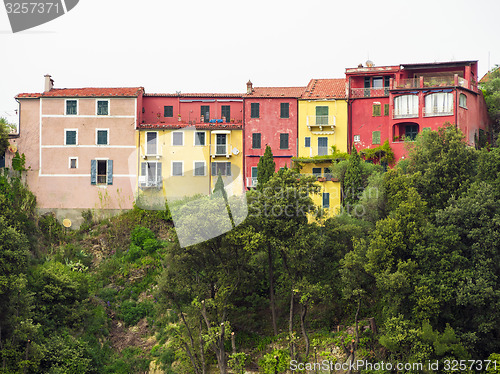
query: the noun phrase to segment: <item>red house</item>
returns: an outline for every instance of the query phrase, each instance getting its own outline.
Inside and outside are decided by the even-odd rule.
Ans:
[[[388,140],[395,154],[396,162],[405,156],[404,142],[415,138],[418,133],[427,129],[436,130],[446,122],[456,125],[465,134],[467,143],[472,146],[476,145],[479,139],[484,139],[490,135],[487,133],[489,120],[484,99],[481,92],[477,87],[477,61],[466,61],[414,64],[405,64],[394,66],[375,67],[371,61],[367,61],[366,67],[362,66],[345,69],[349,87],[349,114],[348,112],[350,146],[354,145],[358,149],[377,147]]]
[[[254,87],[250,81],[247,84],[247,93],[244,97],[244,144],[246,187],[251,188],[257,186],[257,166],[260,158],[264,153],[267,145],[271,146],[277,170],[285,166],[291,167],[291,158],[297,156],[298,118],[298,101],[306,87]]]

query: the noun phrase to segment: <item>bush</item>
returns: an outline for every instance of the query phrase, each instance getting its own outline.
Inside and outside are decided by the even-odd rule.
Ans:
[[[138,227],[135,227],[131,234],[131,242],[137,246],[142,247],[144,242],[148,239],[155,239],[155,235],[150,229],[140,226],[136,226]]]
[[[119,318],[123,320],[127,326],[134,325],[138,323],[140,319],[141,319],[152,313],[153,309],[153,304],[150,302],[146,302],[138,303],[132,300],[125,300],[121,305],[119,309]]]
[[[284,350],[276,350],[266,354],[259,362],[260,372],[265,374],[284,373],[289,369],[290,365],[290,357],[289,353]]]

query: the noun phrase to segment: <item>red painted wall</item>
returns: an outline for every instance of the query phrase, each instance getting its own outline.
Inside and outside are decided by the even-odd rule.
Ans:
[[[298,102],[297,98],[245,98],[245,116],[244,133],[245,155],[245,177],[251,177],[251,167],[256,167],[259,161],[259,156],[263,156],[267,144],[271,147],[274,157],[274,161],[276,165],[276,170],[284,166],[291,167],[291,158],[297,156]],[[280,133],[289,133],[289,148],[285,150],[280,149]],[[252,149],[252,133],[261,133],[261,149]],[[259,118],[251,118],[251,103],[260,103],[260,114]],[[280,118],[281,108],[280,103],[289,103],[289,118]]]
[[[234,120],[234,123],[242,123],[243,117],[243,99],[231,97],[213,97],[209,96],[203,97],[181,97],[161,96],[144,96],[143,103],[144,112],[142,117],[143,123],[164,123],[168,124],[183,123],[200,123],[201,111],[201,106],[210,106],[210,119],[222,119],[221,109],[222,105],[230,105],[230,117],[227,122]],[[164,106],[173,106],[173,117],[164,117]],[[181,120],[179,122],[179,113]]]

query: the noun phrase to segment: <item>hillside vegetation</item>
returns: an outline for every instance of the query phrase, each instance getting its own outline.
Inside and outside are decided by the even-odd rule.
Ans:
[[[500,152],[498,148],[476,150],[465,145],[462,134],[449,124],[437,132],[427,131],[409,144],[409,157],[385,173],[381,166],[364,163],[356,153],[332,167],[332,171],[341,181],[346,194],[342,213],[328,220],[312,203],[310,195],[321,191],[313,177],[300,177],[296,170],[282,169],[248,195],[248,218],[226,234],[186,248],[180,248],[169,210],[147,211],[136,208],[111,219],[97,220],[97,210],[84,213],[85,222],[78,231],[65,230],[52,215],[37,216],[35,198],[17,177],[0,176],[0,373],[274,373],[284,373],[300,363],[340,363],[363,359],[373,363],[439,363],[439,372],[446,372],[446,363],[452,360],[497,360],[500,367],[500,242]],[[205,226],[216,225],[218,217],[209,213],[214,202],[207,198]],[[464,372],[481,372],[477,362],[469,362]],[[397,372],[392,370],[357,368],[359,372]],[[421,372],[410,365],[398,372]],[[309,372],[336,372],[327,367],[322,371],[317,368]]]

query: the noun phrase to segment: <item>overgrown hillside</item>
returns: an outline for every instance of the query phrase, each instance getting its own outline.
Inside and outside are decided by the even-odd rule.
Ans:
[[[380,166],[364,163],[356,153],[332,167],[332,171],[342,182],[344,191],[350,191],[344,200],[343,214],[325,220],[313,205],[309,194],[320,192],[314,177],[300,177],[297,170],[282,169],[248,195],[248,217],[242,224],[223,235],[186,248],[180,248],[169,211],[145,211],[137,208],[108,220],[96,220],[98,211],[84,213],[85,222],[78,231],[66,231],[51,215],[37,217],[35,199],[18,178],[0,177],[0,373],[283,373],[304,368],[311,372],[335,372],[336,365],[361,359],[374,364],[388,362],[394,367],[355,367],[351,372],[423,372],[417,364],[437,363],[438,369],[426,367],[427,372],[446,372],[452,360],[471,360],[462,372],[480,372],[488,358],[500,361],[500,332],[500,153],[498,148],[475,150],[464,145],[462,134],[450,125],[437,132],[425,132],[410,144],[410,157],[386,173]],[[198,204],[206,219],[192,222],[200,229],[222,224],[209,197]],[[191,219],[188,206],[179,211]],[[319,224],[308,219],[317,214]],[[406,367],[396,368],[397,363],[408,363]]]

